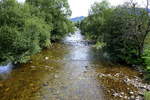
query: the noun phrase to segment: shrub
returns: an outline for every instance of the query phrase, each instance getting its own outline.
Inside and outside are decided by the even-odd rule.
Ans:
[[[150,100],[150,92],[146,92],[144,95],[144,100]]]
[[[146,79],[149,83],[150,81],[150,36],[148,35],[145,41],[144,52],[143,56],[145,63],[144,69],[145,71],[145,81]]]
[[[143,53],[144,41],[149,31],[149,19],[150,19],[147,13],[144,9],[136,7],[137,6],[133,4],[127,5],[127,4],[119,6],[115,8],[111,8],[108,3],[104,0],[104,1],[100,3],[96,3],[92,6],[88,17],[84,19],[81,23],[80,27],[82,34],[87,35],[85,36],[97,42],[98,42],[106,44],[103,49],[109,54],[110,58],[113,62],[124,64],[135,65],[143,64],[143,60],[142,55]]]
[[[11,62],[16,63],[23,63],[27,62],[30,58],[30,56],[40,51],[42,48],[49,47],[50,43],[50,33],[52,28],[41,18],[35,16],[31,14],[31,10],[29,5],[25,4],[23,5],[18,3],[14,0],[4,0],[0,1],[0,11],[1,15],[0,20],[1,25],[0,28],[0,62],[5,63]]]
[[[51,40],[59,40],[61,39],[67,34],[74,31],[74,27],[73,23],[67,18],[71,15],[71,11],[69,7],[68,2],[67,0],[26,0],[26,3],[30,4],[34,8],[36,8],[32,10],[32,14],[38,16],[38,17],[42,17],[49,26],[52,26],[51,36]],[[41,12],[43,13],[39,13],[39,11]]]

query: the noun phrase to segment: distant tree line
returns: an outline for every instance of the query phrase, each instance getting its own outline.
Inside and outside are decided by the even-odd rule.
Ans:
[[[0,62],[1,64],[5,64],[9,62],[18,63],[24,63],[28,61],[33,54],[40,52],[43,48],[48,48],[50,45],[52,40],[53,41],[59,40],[62,38],[67,34],[74,31],[74,28],[72,22],[68,20],[68,19],[71,14],[67,0],[26,0],[25,3],[19,3],[15,0],[1,0],[0,3],[0,55]]]
[[[145,10],[145,8],[138,8],[138,6],[131,0],[131,2],[115,7],[111,7],[109,3],[107,1],[103,0],[102,2],[93,4],[89,12],[89,16],[84,19],[80,24],[81,33],[85,35],[88,39],[94,40],[98,43],[100,43],[104,44],[103,49],[105,51],[108,53],[111,61],[122,64],[135,65],[146,65],[145,69],[149,76],[148,78],[150,79],[150,49],[145,49],[145,41],[150,31],[150,17],[148,13],[148,5]]]

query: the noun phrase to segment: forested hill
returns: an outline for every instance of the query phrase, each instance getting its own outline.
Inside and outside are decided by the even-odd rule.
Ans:
[[[80,16],[80,17],[71,18],[70,20],[74,22],[82,21],[85,17],[84,16]]]

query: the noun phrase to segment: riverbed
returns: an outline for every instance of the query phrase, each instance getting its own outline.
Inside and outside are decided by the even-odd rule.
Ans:
[[[14,69],[10,70],[5,73],[0,74],[1,79],[0,82],[0,100],[135,100],[136,98],[140,98],[136,100],[142,100],[142,96],[138,96],[142,90],[135,84],[139,83],[142,84],[142,81],[140,77],[142,74],[127,66],[116,65],[112,64],[108,61],[104,60],[101,53],[97,50],[87,41],[83,37],[78,30],[76,33],[66,37],[63,42],[57,43],[53,43],[51,47],[33,56],[31,61],[25,64],[21,64]],[[143,89],[144,92],[147,89]]]

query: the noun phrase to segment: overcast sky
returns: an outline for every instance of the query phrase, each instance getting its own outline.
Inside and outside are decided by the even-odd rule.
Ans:
[[[88,11],[91,5],[92,4],[96,1],[102,1],[100,0],[69,0],[70,7],[72,11],[72,17],[81,16],[87,16],[88,15]],[[122,3],[123,2],[125,1],[123,0],[110,0],[112,5],[117,5]]]
[[[83,16],[87,16],[88,15],[88,11],[91,5],[92,4],[96,1],[100,2],[103,0],[68,0],[69,2],[70,7],[72,11],[72,17]],[[112,4],[110,5],[116,6],[120,4],[122,4],[127,1],[130,1],[128,0],[107,0]],[[145,0],[133,0],[135,1],[139,3],[139,4],[143,4],[144,1],[147,1]],[[24,0],[17,0],[20,2],[24,2]]]

